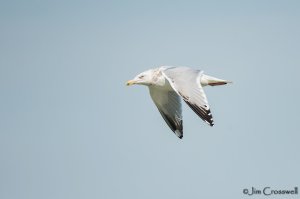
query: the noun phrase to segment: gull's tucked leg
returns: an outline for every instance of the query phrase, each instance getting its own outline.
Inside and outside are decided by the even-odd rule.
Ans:
[[[200,82],[202,86],[208,86],[206,85],[213,86],[224,85],[228,83],[233,83],[230,81],[221,79],[210,76],[203,74],[201,78]]]

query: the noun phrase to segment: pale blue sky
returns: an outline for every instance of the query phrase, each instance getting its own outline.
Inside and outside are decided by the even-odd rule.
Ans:
[[[6,199],[125,198],[141,198],[145,199],[160,198],[250,198],[242,193],[243,188],[271,186],[275,188],[290,188],[300,185],[299,107],[300,23],[300,1],[106,1],[0,1],[0,161],[0,198]],[[200,120],[188,107],[184,105],[184,137],[182,141],[172,133],[159,114],[150,98],[146,87],[126,87],[125,82],[144,70],[162,65],[183,65],[204,70],[207,74],[221,78],[232,80],[235,84],[219,87],[208,87],[206,91],[216,125],[211,128]]]

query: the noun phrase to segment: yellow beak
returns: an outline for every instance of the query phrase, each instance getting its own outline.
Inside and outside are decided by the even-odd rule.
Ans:
[[[134,83],[135,85],[135,81],[134,80],[130,80],[128,81],[127,81],[126,85],[129,86],[133,85]]]

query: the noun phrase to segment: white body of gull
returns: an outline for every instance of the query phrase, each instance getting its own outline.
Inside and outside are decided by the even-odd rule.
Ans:
[[[182,111],[181,104],[181,98],[185,101],[192,110],[203,120],[211,126],[214,125],[212,116],[208,102],[203,87],[208,85],[212,86],[223,85],[231,82],[206,75],[200,70],[196,70],[186,67],[171,67],[161,66],[163,67],[148,70],[139,74],[134,79],[127,82],[127,86],[135,84],[144,85],[149,87],[151,97],[165,121],[174,133],[181,139],[183,136]]]

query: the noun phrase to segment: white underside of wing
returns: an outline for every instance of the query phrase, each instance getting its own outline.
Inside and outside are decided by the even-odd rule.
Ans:
[[[177,93],[171,89],[167,87],[169,85],[166,85],[166,87],[154,86],[150,86],[149,89],[151,97],[158,109],[163,118],[168,125],[175,134],[180,138],[182,138],[183,134],[182,117],[181,100]]]
[[[211,126],[213,125],[213,121],[208,102],[202,86],[200,82],[203,72],[198,70],[194,70],[186,67],[173,67],[171,68],[163,68],[162,73],[168,81],[176,93],[178,93],[195,113]]]

